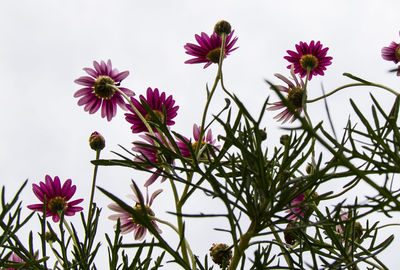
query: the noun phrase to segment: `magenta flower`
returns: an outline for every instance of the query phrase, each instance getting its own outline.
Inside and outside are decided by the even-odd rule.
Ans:
[[[20,258],[17,254],[13,253],[12,253],[10,257],[8,258],[8,262],[21,263],[25,263],[25,261]],[[17,268],[0,268],[0,269],[5,270],[13,270],[22,269],[19,267]],[[35,255],[36,259],[38,258],[38,254],[36,252]],[[26,268],[21,268],[24,269]]]
[[[184,46],[186,53],[196,57],[189,60],[185,61],[186,64],[205,63],[204,69],[213,63],[218,63],[221,51],[222,42],[222,38],[215,33],[214,33],[209,37],[206,33],[202,32],[200,36],[196,34],[195,38],[199,45],[188,43]],[[225,57],[238,48],[238,47],[233,48],[238,38],[236,37],[232,39],[234,31],[233,31],[226,37],[225,50]]]
[[[83,70],[87,72],[90,76],[83,76],[75,80],[76,83],[85,87],[75,92],[74,97],[79,98],[78,105],[80,106],[84,106],[84,110],[89,112],[91,114],[96,113],[101,106],[101,116],[109,121],[116,115],[117,108],[117,104],[123,109],[125,110],[125,103],[121,94],[114,89],[117,88],[130,97],[134,95],[134,92],[126,88],[120,86],[121,81],[129,75],[129,71],[120,72],[116,69],[113,69],[110,59],[106,64],[103,60],[99,63],[96,61],[93,62],[94,68],[84,68]]]
[[[329,48],[323,48],[320,42],[315,43],[312,40],[309,46],[306,42],[300,42],[300,45],[295,45],[297,53],[287,49],[288,56],[283,57],[294,65],[294,73],[299,74],[302,78],[306,76],[308,68],[310,70],[309,79],[310,81],[313,76],[320,75],[324,75],[324,70],[326,70],[326,66],[330,65],[333,58],[325,55]],[[291,68],[290,64],[287,68]]]
[[[58,222],[60,219],[60,213],[63,212],[67,216],[73,216],[77,212],[83,211],[83,207],[76,206],[84,200],[82,199],[78,199],[73,201],[69,201],[75,193],[76,189],[76,185],[71,185],[72,183],[71,179],[66,180],[62,186],[59,177],[55,175],[54,180],[47,174],[45,177],[45,182],[40,182],[39,186],[35,184],[32,185],[35,196],[43,203],[30,205],[26,206],[31,210],[43,212],[44,206],[46,210],[46,217],[52,216],[53,222]],[[43,205],[46,200],[46,206]]]
[[[305,86],[303,81],[301,78],[297,79],[292,65],[291,69],[291,73],[294,83],[289,79],[280,74],[275,74],[275,76],[283,81],[287,84],[287,87],[280,85],[274,86],[279,90],[283,92],[287,93],[287,100],[294,106],[299,114],[302,112],[302,101],[304,93],[304,88]],[[283,122],[284,123],[288,121],[293,122],[295,119],[295,117],[290,111],[283,103],[282,101],[278,101],[280,102],[275,102],[271,104],[271,106],[266,110],[274,110],[285,109],[273,118]]]
[[[342,222],[346,222],[344,221],[348,220],[348,212],[341,211],[340,218]],[[342,234],[343,234],[344,230],[342,226],[343,225],[338,224],[340,225],[336,225],[336,231]]]
[[[399,63],[400,59],[400,43],[395,43],[397,42],[392,41],[390,45],[382,48],[381,53],[383,59],[388,61],[392,61],[396,64]],[[400,31],[399,34],[400,36]]]
[[[120,220],[120,225],[121,233],[124,234],[134,231],[134,236],[135,240],[142,240],[145,236],[147,232],[147,228],[140,224],[140,222],[134,218],[131,214],[117,204],[116,203],[112,203],[107,206],[114,211],[119,213],[109,216],[109,219],[114,220]],[[145,204],[146,212],[149,216],[154,217],[155,215],[151,208],[150,208],[154,200],[162,191],[162,189],[159,189],[154,192],[149,199],[148,190],[146,187],[146,199]],[[134,194],[129,196],[134,200],[136,204],[132,209],[139,214],[143,211],[141,207],[139,198],[141,197],[144,202],[143,196],[140,190],[136,190],[134,185],[132,183],[131,188]],[[157,225],[156,221],[152,220],[150,221],[154,227],[159,233],[163,233]]]
[[[153,110],[154,114],[168,126],[175,124],[176,123],[172,120],[176,117],[179,106],[174,106],[175,102],[172,95],[166,97],[165,91],[160,94],[159,89],[155,88],[153,92],[153,90],[149,87],[146,94],[146,98],[140,94],[140,99],[143,101]],[[133,124],[131,128],[133,133],[139,133],[143,131],[148,131],[144,123],[129,105],[125,106],[133,113],[125,113],[126,119],[129,123]],[[152,121],[151,116],[146,110],[140,102],[140,101],[132,97],[131,100],[132,103],[140,113],[147,121]]]
[[[187,157],[191,157],[191,153],[189,148],[187,144],[190,143],[192,146],[192,150],[195,151],[196,147],[200,140],[200,128],[197,124],[193,124],[193,135],[194,141],[192,144],[192,140],[185,137],[183,137],[184,141],[179,138],[178,139],[177,145],[179,148],[182,155],[182,156]],[[214,146],[216,141],[213,137],[211,129],[209,129],[205,138],[204,135],[201,141],[201,146],[208,144]]]
[[[304,216],[305,206],[296,206],[302,203],[303,203],[306,194],[302,193],[296,197],[290,204],[290,209],[285,212],[290,214],[287,218],[290,220],[296,220],[301,217],[302,219]]]
[[[171,159],[165,155],[164,155],[158,150],[153,147],[157,144],[153,140],[148,134],[143,135],[139,136],[146,141],[135,141],[132,150],[139,153],[141,153],[134,158],[134,162],[140,162],[153,164],[174,163]],[[144,186],[147,187],[156,181],[161,173],[163,172],[163,168],[157,168],[150,178],[145,182]],[[159,139],[157,140],[163,141],[158,133],[155,133],[155,136]],[[145,168],[151,169],[156,167],[149,165],[148,167],[147,164]],[[161,182],[164,182],[166,179],[166,177],[162,177]],[[172,148],[169,141],[167,147]]]

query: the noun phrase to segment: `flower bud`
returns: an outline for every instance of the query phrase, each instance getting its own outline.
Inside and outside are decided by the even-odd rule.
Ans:
[[[223,36],[221,35],[223,34],[227,35],[231,33],[231,27],[230,23],[224,20],[220,20],[222,21],[217,22],[214,28],[214,32],[219,36]]]
[[[210,255],[214,263],[218,264],[221,268],[227,267],[229,264],[232,257],[232,252],[228,245],[221,243],[219,244],[213,244],[211,248],[210,249]]]
[[[57,236],[54,232],[50,231],[49,231],[45,233],[45,241],[49,243],[52,243],[58,240]]]
[[[307,163],[306,168],[305,169],[308,174],[312,174],[313,170],[314,172],[313,167],[311,163]]]
[[[363,229],[361,224],[359,223],[361,222],[356,221],[354,224],[354,235],[355,239],[359,240],[362,237],[363,233]]]
[[[284,238],[286,243],[290,245],[294,245],[299,236],[299,228],[296,228],[299,226],[299,222],[291,222],[290,224],[289,222],[284,232]]]
[[[104,149],[105,145],[105,140],[103,136],[99,133],[97,132],[93,132],[89,138],[89,144],[91,148],[92,149],[96,151],[100,151],[100,150]]]
[[[285,144],[289,142],[289,135],[285,134],[286,135],[282,135],[280,138],[280,143],[283,145],[287,145]]]
[[[262,141],[263,141],[267,139],[267,134],[265,128],[264,129],[260,129],[258,130],[258,134],[261,140]]]

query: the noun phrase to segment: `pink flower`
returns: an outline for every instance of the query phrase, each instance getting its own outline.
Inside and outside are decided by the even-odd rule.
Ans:
[[[25,263],[25,261],[20,258],[17,254],[13,253],[12,253],[10,257],[8,258],[8,262],[23,263]],[[3,270],[11,270],[24,269],[26,268],[22,268],[18,267],[19,268],[0,268]],[[36,260],[38,257],[38,253],[35,253]]]
[[[120,225],[121,233],[124,234],[134,231],[134,236],[135,240],[142,240],[145,236],[147,232],[147,228],[145,227],[128,212],[117,204],[116,203],[112,203],[108,205],[110,209],[119,213],[109,216],[109,219],[114,220],[120,220]],[[154,217],[155,215],[151,208],[150,208],[154,200],[162,191],[162,189],[159,189],[154,192],[149,199],[148,189],[146,187],[146,193],[145,210],[148,216]],[[129,196],[130,198],[134,200],[136,204],[133,208],[134,211],[139,214],[143,211],[140,204],[140,197],[144,202],[143,196],[140,190],[136,190],[134,185],[132,183],[131,188],[134,194]],[[150,220],[155,229],[160,233],[162,233],[155,220]]]
[[[172,120],[177,116],[177,112],[180,106],[174,106],[175,102],[172,95],[166,97],[165,92],[160,93],[156,87],[154,91],[149,87],[146,94],[146,98],[140,94],[140,99],[148,105],[152,110],[156,117],[157,117],[168,126],[175,124],[176,123]],[[139,133],[147,130],[147,129],[144,123],[129,105],[125,106],[133,113],[126,113],[125,115],[128,122],[132,124],[131,128],[133,133]],[[132,97],[131,100],[132,103],[144,118],[148,121],[152,121],[151,116],[140,102],[140,101]]]
[[[323,48],[321,43],[319,41],[315,43],[312,40],[309,46],[306,42],[300,42],[300,45],[295,45],[296,51],[287,50],[288,56],[283,57],[294,65],[294,72],[302,77],[305,77],[307,73],[307,69],[310,69],[309,80],[311,80],[312,76],[320,75],[324,75],[324,70],[326,70],[326,66],[330,65],[333,58],[326,55],[329,48]],[[286,68],[291,69],[291,64]]]
[[[82,199],[78,199],[73,201],[69,201],[75,193],[76,189],[76,185],[71,185],[72,181],[68,178],[61,187],[60,177],[56,176],[54,177],[54,181],[49,175],[45,175],[45,182],[40,182],[39,186],[35,184],[32,185],[35,196],[43,203],[30,205],[26,206],[31,210],[43,212],[43,208],[47,209],[46,210],[46,217],[51,216],[54,222],[58,222],[60,219],[60,213],[63,212],[67,216],[72,216],[76,213],[82,211],[83,207],[76,206],[84,200]],[[46,200],[46,205],[43,204]]]
[[[400,43],[395,43],[397,42],[392,41],[390,45],[382,48],[381,53],[383,59],[388,61],[392,61],[396,64],[399,63],[400,59]],[[400,36],[400,32],[399,30],[399,34]]]
[[[344,221],[348,220],[348,212],[341,211],[341,213],[340,218],[342,222],[346,222]],[[343,234],[344,230],[343,228],[343,224],[339,224],[341,225],[336,225],[336,231],[342,234]]]
[[[290,204],[290,209],[285,212],[290,214],[287,218],[290,220],[296,220],[300,218],[303,218],[304,216],[305,207],[303,205],[301,206],[296,206],[302,203],[303,203],[305,198],[305,194],[303,193],[302,193],[296,197]]]
[[[171,164],[173,161],[168,158],[168,157],[164,155],[158,150],[154,148],[156,144],[152,138],[148,134],[139,136],[146,141],[135,141],[132,150],[139,153],[134,160],[136,162],[141,162],[146,163],[157,164],[162,165],[160,164],[166,163]],[[152,176],[145,182],[144,186],[147,187],[153,183],[158,179],[160,173],[162,173],[163,169],[157,168]],[[160,134],[156,133],[155,134],[159,141],[163,141]],[[154,166],[151,165],[144,167],[150,169],[155,168]],[[167,178],[163,176],[161,182],[164,182]],[[167,147],[171,147],[169,144]],[[170,144],[170,142],[167,143]]]
[[[287,84],[287,87],[280,85],[274,86],[279,90],[283,92],[287,93],[287,100],[292,104],[299,114],[302,112],[303,106],[302,102],[304,93],[304,83],[301,78],[297,79],[292,64],[291,69],[291,73],[294,83],[289,79],[280,74],[275,74],[275,76],[283,81]],[[295,117],[290,111],[283,103],[284,102],[281,101],[270,104],[272,105],[266,110],[272,110],[270,111],[282,109],[284,110],[274,117],[278,121],[282,121],[283,124],[288,121],[293,122],[295,119]]]
[[[75,80],[76,83],[85,87],[75,92],[74,97],[79,98],[78,105],[80,106],[84,106],[84,110],[89,112],[91,114],[96,113],[101,106],[101,117],[105,118],[106,116],[109,122],[116,114],[117,108],[117,104],[123,109],[125,110],[125,103],[121,94],[114,89],[116,87],[128,96],[133,96],[134,92],[126,88],[120,86],[121,81],[129,75],[129,71],[120,72],[116,69],[113,69],[110,59],[106,64],[103,60],[99,63],[96,61],[93,62],[94,68],[84,68],[83,70],[91,76],[83,76]]]
[[[191,144],[192,146],[192,150],[195,151],[196,147],[200,140],[200,128],[197,124],[193,124],[193,133],[194,141],[192,144],[192,140],[185,137],[183,137],[184,141],[178,138],[178,140],[177,144],[180,150],[181,154],[185,157],[191,157],[191,153],[189,148],[187,144]],[[216,141],[213,137],[211,129],[209,129],[205,138],[203,135],[203,137],[200,143],[201,143],[201,147],[207,144],[211,145],[215,146],[214,145]]]
[[[195,38],[199,45],[188,43],[184,46],[187,52],[185,53],[196,57],[189,60],[185,61],[185,65],[186,64],[206,63],[203,68],[206,68],[213,63],[218,63],[220,57],[222,42],[222,38],[215,33],[214,33],[209,37],[206,33],[202,32],[200,36],[196,34]],[[225,57],[238,48],[232,48],[236,42],[238,38],[236,37],[232,39],[234,32],[233,30],[226,38],[225,49],[224,48]]]

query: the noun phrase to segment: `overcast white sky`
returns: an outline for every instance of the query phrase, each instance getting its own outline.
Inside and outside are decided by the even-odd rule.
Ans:
[[[324,77],[314,77],[309,87],[309,97],[319,97],[321,81],[327,91],[351,81],[341,75],[346,72],[398,89],[400,78],[388,72],[394,65],[380,58],[380,49],[394,40],[400,42],[400,2],[396,0],[374,1],[370,0],[302,1],[217,1],[213,0],[193,1],[174,1],[36,0],[11,0],[0,3],[0,66],[1,82],[0,113],[2,120],[0,139],[0,185],[6,185],[10,195],[29,177],[29,185],[24,192],[24,205],[36,202],[30,188],[31,184],[43,181],[45,174],[58,175],[63,180],[71,178],[78,187],[76,198],[85,197],[86,207],[91,183],[92,167],[89,161],[95,157],[87,142],[92,131],[99,131],[105,136],[107,145],[102,157],[110,158],[115,157],[110,151],[119,151],[118,144],[128,147],[138,136],[132,135],[120,109],[113,122],[108,122],[98,114],[90,115],[77,105],[73,93],[80,88],[73,80],[84,74],[82,68],[91,66],[93,60],[111,60],[120,71],[127,70],[132,72],[123,85],[142,95],[147,87],[156,87],[173,95],[180,107],[174,129],[189,137],[194,123],[199,123],[205,98],[205,84],[213,81],[216,70],[215,65],[203,70],[203,65],[185,65],[184,61],[190,58],[183,48],[184,44],[195,41],[194,34],[202,32],[211,33],[215,22],[221,19],[229,20],[239,39],[237,43],[239,48],[228,57],[224,64],[224,77],[227,87],[244,100],[253,113],[258,113],[266,96],[272,94],[263,79],[279,82],[272,75],[278,72],[288,76],[287,61],[283,59],[288,49],[292,50],[299,41],[319,40],[329,48],[328,55],[334,57]],[[370,110],[370,91],[389,108],[393,102],[393,96],[372,87],[346,90],[328,99],[337,130],[341,132],[351,110],[348,98],[354,98],[365,112]],[[100,168],[99,185],[124,198],[131,178],[140,183],[147,177],[127,169]],[[202,235],[210,235],[210,243],[192,237],[195,253],[203,257],[213,242],[226,239],[222,234],[211,231],[215,224],[201,225],[196,222],[187,227],[192,235],[200,230]],[[265,120],[268,134],[268,144],[272,147],[277,144],[282,131],[272,118],[277,112],[270,112]],[[164,212],[173,210],[167,190],[154,203],[154,211],[161,216],[173,220]],[[187,212],[208,212],[213,203],[199,199],[192,202]],[[314,122],[325,119],[323,103],[309,105],[310,114]],[[382,259],[392,270],[398,261],[388,250]],[[223,104],[223,94],[217,94],[211,109],[215,111]],[[98,192],[95,199],[104,208],[110,201]],[[104,220],[103,230],[111,233],[113,222]],[[391,251],[400,248],[400,241],[397,237]],[[103,218],[112,213],[107,209],[103,209]]]

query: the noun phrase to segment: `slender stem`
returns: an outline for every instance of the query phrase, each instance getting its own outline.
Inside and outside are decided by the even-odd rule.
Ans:
[[[136,114],[145,125],[151,135],[154,136],[154,134],[153,130],[146,119],[144,117],[133,104],[128,96],[116,86],[112,84],[109,84],[113,89],[122,95],[127,102],[128,102],[130,106]]]
[[[307,103],[312,103],[327,97],[343,89],[358,86],[372,86],[376,87],[381,88],[390,92],[396,95],[399,95],[399,93],[392,89],[382,85],[373,83],[367,83],[369,84],[363,83],[354,83],[350,84],[347,84],[337,88],[326,94],[317,98],[307,100]]]
[[[60,264],[62,266],[64,265],[62,260],[61,259],[57,254],[53,246],[52,242],[49,242],[50,247],[53,253],[57,260]]]
[[[98,165],[96,164],[94,167],[92,183],[90,199],[89,204],[89,211],[88,216],[87,223],[90,229],[90,226],[93,214],[94,209],[93,208],[93,203],[95,190],[97,174],[98,169]],[[97,150],[96,153],[96,161],[99,160],[101,150]]]
[[[288,254],[287,250],[286,250],[283,248],[284,244],[279,235],[276,231],[274,227],[271,224],[269,227],[273,234],[275,238],[275,239],[279,244],[279,246],[287,264],[290,269],[294,269],[294,267],[291,259],[289,255]]]
[[[239,245],[238,246],[234,248],[234,253],[232,259],[228,268],[228,270],[232,270],[236,269],[240,261],[243,256],[245,251],[248,247],[251,239],[254,235],[255,234],[254,227],[254,223],[252,222],[249,227],[246,233],[242,235],[239,241]]]
[[[192,269],[195,270],[196,270],[196,261],[189,244],[183,235],[182,234],[183,240],[183,242],[185,245],[190,257],[192,265]],[[177,228],[172,224],[167,221],[162,220],[153,216],[148,217],[158,222],[166,225],[173,229],[179,236],[179,237],[181,236],[180,233],[179,229]]]
[[[65,219],[63,219],[63,223],[71,237],[74,243],[74,244],[77,248],[78,250],[79,248],[79,246],[77,241],[75,237],[75,234],[73,234],[72,230],[68,223]]]

